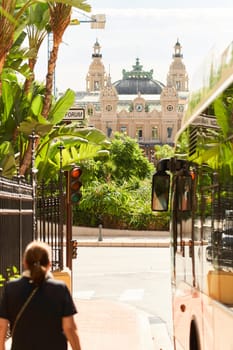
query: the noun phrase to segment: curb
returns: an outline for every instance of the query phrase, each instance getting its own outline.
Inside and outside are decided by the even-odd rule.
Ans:
[[[157,248],[166,247],[164,248],[170,247],[170,235],[169,231],[141,231],[109,229],[103,228],[77,227],[72,227],[72,233],[73,239],[76,239],[79,247],[153,247]]]
[[[127,242],[120,241],[122,242],[106,241],[79,241],[77,238],[78,246],[79,247],[142,247],[146,248],[145,247],[151,248],[149,247],[160,247],[158,248],[164,247],[166,248],[170,246],[170,242],[155,242],[135,242],[131,241]]]

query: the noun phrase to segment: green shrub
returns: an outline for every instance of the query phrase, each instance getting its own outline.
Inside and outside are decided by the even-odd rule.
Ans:
[[[20,274],[18,268],[16,266],[6,267],[5,278],[3,274],[0,274],[0,287],[4,287],[4,286],[6,282],[20,277]]]
[[[80,204],[73,208],[73,224],[77,226],[82,226],[97,227],[100,223],[106,228],[141,230],[167,230],[169,223],[169,213],[153,213],[151,210],[151,185],[149,180],[142,182],[133,181],[135,182],[124,183],[121,187],[113,182],[101,184],[97,182],[83,192],[83,198]]]

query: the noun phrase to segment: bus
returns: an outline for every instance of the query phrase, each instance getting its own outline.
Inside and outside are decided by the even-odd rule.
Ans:
[[[173,157],[159,160],[152,182],[152,211],[169,211],[171,216],[170,228],[172,303],[174,350],[233,350],[233,344],[233,44],[231,43],[215,61],[209,62],[209,68],[205,70],[205,76],[202,80],[203,86],[190,95],[188,106],[175,142],[175,153]]]

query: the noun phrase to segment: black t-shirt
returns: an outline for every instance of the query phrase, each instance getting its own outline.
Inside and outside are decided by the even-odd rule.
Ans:
[[[62,317],[74,315],[77,312],[70,293],[65,283],[49,278],[42,284],[33,296],[17,323],[12,341],[12,350],[67,350],[67,341],[62,329]],[[5,287],[2,299],[0,303],[0,317],[10,320],[11,329],[18,313],[35,286],[26,276],[10,282]]]

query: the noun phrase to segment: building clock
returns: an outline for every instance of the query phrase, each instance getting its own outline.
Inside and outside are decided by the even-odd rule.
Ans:
[[[168,106],[167,104],[167,109],[169,112],[173,111],[174,108],[173,105],[169,104]]]
[[[135,108],[137,112],[141,112],[143,109],[143,105],[141,104],[137,104],[136,103]]]

